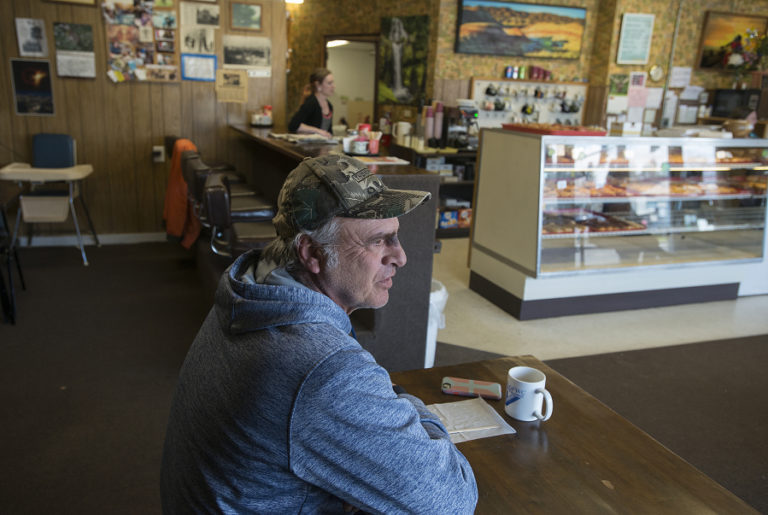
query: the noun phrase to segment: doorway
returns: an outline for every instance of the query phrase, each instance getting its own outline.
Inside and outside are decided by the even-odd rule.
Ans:
[[[336,86],[334,95],[329,98],[334,108],[334,123],[341,124],[343,119],[350,128],[360,123],[373,123],[375,119],[377,86],[376,74],[379,34],[358,35],[325,35],[325,65],[333,74]]]

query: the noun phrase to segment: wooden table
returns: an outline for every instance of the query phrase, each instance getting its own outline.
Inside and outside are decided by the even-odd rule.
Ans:
[[[505,389],[507,370],[515,365],[527,365],[541,370],[547,377],[547,387],[554,400],[554,414],[547,422],[519,422],[504,414],[503,401],[488,401],[519,433],[459,443],[458,447],[471,463],[478,483],[479,497],[476,514],[505,513],[650,513],[655,514],[758,513],[747,504],[570,381],[532,356],[518,356],[438,368],[392,373],[392,381],[401,385],[428,404],[458,401],[466,398],[442,394],[440,388],[442,376],[453,376],[500,382]],[[663,391],[658,400],[663,403]]]

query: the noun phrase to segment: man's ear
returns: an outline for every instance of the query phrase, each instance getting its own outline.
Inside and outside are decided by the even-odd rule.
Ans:
[[[305,269],[311,273],[315,274],[320,273],[322,256],[323,256],[322,249],[318,246],[306,235],[301,235],[297,249],[297,251],[299,260]]]

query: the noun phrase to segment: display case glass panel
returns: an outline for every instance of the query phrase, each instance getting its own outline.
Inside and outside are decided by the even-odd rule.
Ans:
[[[560,273],[611,268],[668,265],[718,261],[759,260],[763,258],[766,211],[766,184],[768,180],[768,148],[746,141],[645,138],[564,138],[544,137],[542,177],[539,274]]]

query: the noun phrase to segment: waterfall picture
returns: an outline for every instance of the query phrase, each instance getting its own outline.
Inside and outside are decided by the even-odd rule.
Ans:
[[[378,104],[393,104],[416,105],[425,90],[428,50],[429,16],[410,16],[408,17],[390,17],[382,18],[381,27],[381,43],[379,47]]]

